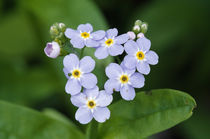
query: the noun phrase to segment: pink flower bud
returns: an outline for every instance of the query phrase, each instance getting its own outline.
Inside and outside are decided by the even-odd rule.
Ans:
[[[60,54],[60,47],[58,43],[53,41],[54,42],[47,43],[46,47],[44,49],[45,54],[49,57],[52,58],[57,58]]]
[[[128,35],[130,40],[134,40],[136,37],[135,33],[131,31],[127,32]]]

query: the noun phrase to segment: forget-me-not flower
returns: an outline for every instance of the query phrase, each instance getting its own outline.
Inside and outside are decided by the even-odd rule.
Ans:
[[[133,70],[128,70],[127,68],[123,68],[123,65],[121,66],[115,63],[110,63],[106,68],[106,74],[109,78],[106,82],[104,86],[105,89],[108,94],[112,94],[114,90],[115,91],[120,91],[120,93],[123,99],[128,100],[133,100],[135,97],[135,89],[133,88],[140,88],[144,86],[145,79],[143,75],[139,73],[132,69]]]
[[[108,55],[115,56],[122,54],[124,50],[124,47],[121,45],[124,44],[129,38],[130,37],[126,34],[123,34],[119,36],[116,35],[118,35],[118,31],[115,27],[114,29],[111,29],[107,30],[106,35],[104,39],[100,41],[100,43],[99,47],[96,48],[95,55],[98,59],[103,59],[107,57]]]
[[[81,49],[82,48],[85,46],[90,47],[97,47],[99,44],[98,40],[99,40],[103,39],[105,35],[105,31],[101,30],[95,32],[91,32],[93,31],[93,28],[91,24],[87,23],[88,24],[82,24],[77,27],[77,30],[74,30],[70,28],[67,28],[65,32],[65,36],[70,39],[71,39],[70,42],[73,46],[73,47]]]
[[[84,89],[84,93],[80,93],[71,97],[71,100],[72,104],[80,108],[76,111],[75,117],[80,123],[85,124],[89,123],[93,118],[97,121],[103,123],[101,122],[105,122],[110,116],[110,112],[108,108],[106,107],[112,102],[113,98],[112,95],[106,93],[104,90],[100,91],[99,92],[99,88],[97,86],[91,89]]]
[[[150,70],[150,68],[149,64],[154,65],[158,63],[158,56],[154,51],[150,51],[151,41],[144,37],[140,38],[136,41],[136,42],[132,40],[127,41],[124,46],[125,50],[128,55],[124,57],[124,65],[128,68],[130,69],[137,68],[137,71],[141,73],[146,75],[149,74]]]
[[[65,56],[63,61],[64,67],[64,72],[67,77],[69,76],[67,83],[65,87],[65,91],[70,94],[73,95],[74,95],[78,94],[81,90],[82,85],[85,88],[90,89],[94,87],[97,83],[97,79],[95,75],[89,72],[93,71],[93,70],[95,66],[95,61],[89,56],[87,56],[83,57],[80,61],[78,58],[75,54],[70,54],[66,56]]]

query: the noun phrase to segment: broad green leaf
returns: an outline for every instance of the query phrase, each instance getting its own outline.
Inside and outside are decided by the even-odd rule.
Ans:
[[[46,108],[45,110],[44,108],[43,114],[47,115],[47,116],[55,119],[62,122],[67,123],[73,126],[75,126],[67,117],[55,110],[50,108]]]
[[[15,103],[27,105],[33,105],[48,97],[54,93],[57,92],[65,92],[62,90],[60,90],[60,85],[56,76],[53,75],[55,74],[50,68],[43,66],[39,66],[39,68],[28,68],[26,64],[22,61],[19,59],[15,59],[13,62],[9,63],[9,62],[5,63],[0,60],[1,66],[1,76],[3,80],[0,81],[0,99],[2,99]]]
[[[103,124],[100,125],[99,131],[101,138],[110,139],[114,139],[118,138],[122,139],[143,138],[147,137],[155,133],[162,131],[171,127],[189,118],[192,114],[192,110],[195,108],[196,104],[195,100],[189,95],[180,91],[173,90],[169,89],[161,89],[157,90],[153,90],[149,92],[142,92],[138,93],[133,101],[128,101],[122,100],[110,106],[111,116],[109,120]]]
[[[84,135],[78,130],[73,126],[67,122],[62,122],[53,118],[47,116],[39,112],[24,107],[11,104],[8,103],[3,101],[0,101],[0,138],[4,139],[8,138],[35,139],[71,139],[69,138],[83,139]]]

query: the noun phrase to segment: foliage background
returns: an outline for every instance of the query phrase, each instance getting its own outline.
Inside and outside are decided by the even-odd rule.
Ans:
[[[75,109],[69,101],[69,96],[64,92],[64,88],[66,81],[62,71],[62,58],[55,60],[50,59],[45,56],[43,49],[47,41],[51,41],[49,34],[49,29],[52,24],[56,22],[63,22],[68,26],[74,28],[79,24],[89,22],[93,25],[95,30],[100,29],[106,29],[116,27],[120,33],[125,33],[131,29],[135,20],[140,19],[149,23],[149,30],[146,36],[152,41],[152,49],[156,51],[160,56],[160,60],[159,64],[153,67],[151,73],[146,78],[146,86],[140,90],[146,90],[162,88],[171,88],[187,92],[194,97],[197,102],[198,107],[195,109],[194,114],[190,119],[168,130],[152,136],[151,138],[166,138],[201,139],[209,138],[210,122],[209,118],[210,114],[209,106],[210,78],[210,59],[209,26],[210,0],[178,0],[174,1],[170,0],[105,0],[8,0],[0,0],[0,100],[3,100],[33,108],[42,111],[46,108],[52,108],[57,110],[64,114],[75,122],[79,126],[79,125],[74,119],[74,115]],[[87,127],[83,126],[79,127],[83,130]]]

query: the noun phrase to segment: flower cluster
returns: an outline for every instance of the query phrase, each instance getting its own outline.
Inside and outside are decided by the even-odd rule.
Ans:
[[[113,99],[112,94],[115,92],[119,92],[124,100],[129,101],[134,99],[136,94],[135,92],[135,88],[141,88],[145,85],[145,80],[144,75],[148,75],[150,71],[150,65],[154,65],[158,63],[158,56],[155,52],[150,50],[151,42],[144,35],[147,30],[147,24],[137,19],[132,31],[118,36],[118,31],[116,28],[110,29],[106,31],[101,30],[93,32],[93,28],[91,24],[88,23],[79,25],[76,30],[68,28],[63,32],[70,42],[73,48],[84,49],[86,45],[86,47],[91,47],[95,49],[95,53],[94,54],[97,59],[104,59],[109,56],[120,58],[116,56],[122,55],[125,51],[126,54],[121,63],[111,63],[105,68],[105,72],[108,79],[104,85],[104,90],[99,91],[99,89],[97,85],[98,81],[96,76],[92,72],[95,67],[95,61],[89,56],[85,56],[79,60],[77,54],[73,53],[68,54],[64,57],[63,62],[64,67],[63,69],[64,73],[68,80],[65,87],[65,91],[69,94],[71,94],[71,103],[79,108],[76,112],[75,117],[80,123],[85,124],[89,123],[93,118],[99,122],[105,122],[110,116],[110,110],[106,107],[110,105]],[[50,57],[55,58],[58,56],[58,53],[52,51],[60,48],[56,42],[51,42],[53,43],[48,43],[45,49],[45,53]]]

